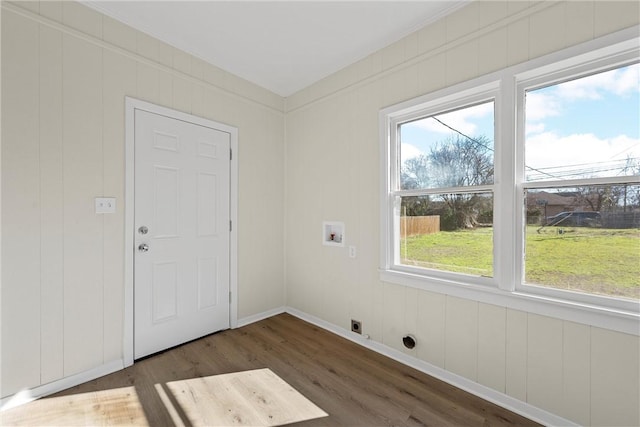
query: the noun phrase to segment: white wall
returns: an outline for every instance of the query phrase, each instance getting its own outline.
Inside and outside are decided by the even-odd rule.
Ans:
[[[371,339],[569,420],[586,425],[639,425],[640,417],[638,402],[640,398],[639,343],[638,336],[459,298],[381,282],[378,273],[379,251],[379,156],[378,113],[381,108],[640,23],[640,2],[569,1],[565,2],[483,1],[474,3],[335,74],[287,99],[285,199],[287,305],[348,330],[352,318],[362,321],[363,330]],[[320,232],[323,219],[346,222],[346,246],[357,246],[357,259],[348,258],[347,249],[322,246]],[[415,334],[420,344],[413,350],[403,348],[400,337],[407,332]]]
[[[238,127],[239,131],[239,318],[280,307],[284,304],[283,237],[284,118],[282,98],[74,2],[43,2],[2,3],[2,302],[1,396],[44,384],[120,360],[123,356],[124,224],[124,96],[131,96]],[[118,207],[115,215],[95,215],[93,198],[97,196],[116,196]]]

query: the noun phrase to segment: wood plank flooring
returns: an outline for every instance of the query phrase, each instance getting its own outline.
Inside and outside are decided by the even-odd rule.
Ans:
[[[167,384],[168,391],[174,398],[192,424],[202,426],[228,426],[232,425],[253,426],[278,426],[328,416],[327,414],[307,399],[267,368],[259,369],[192,379],[175,381]],[[182,423],[182,419],[174,417],[176,424]]]
[[[220,332],[137,362],[129,368],[69,389],[40,401],[52,401],[57,398],[114,389],[131,388],[136,401],[129,406],[141,406],[149,426],[173,426],[177,410],[184,425],[195,425],[174,400],[173,410],[162,392],[170,382],[257,369],[268,368],[297,391],[330,415],[289,425],[300,426],[532,426],[538,424],[470,394],[287,314],[283,314],[237,329]],[[1,421],[33,419],[36,405],[28,404],[0,415]],[[131,423],[140,423],[138,419],[129,419]]]

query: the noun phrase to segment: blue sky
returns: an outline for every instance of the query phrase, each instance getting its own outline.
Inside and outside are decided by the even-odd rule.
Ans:
[[[455,132],[431,118],[426,118],[402,125],[401,130],[401,156],[403,161],[409,158],[428,153],[435,144],[442,141],[455,134]],[[493,137],[494,102],[488,102],[448,113],[440,114],[435,117],[451,127],[471,137],[485,136],[493,142]]]
[[[525,162],[529,167],[547,171],[557,179],[588,178],[602,176],[615,176],[623,173],[620,169],[625,163],[628,156],[640,160],[640,65],[635,65],[528,92],[526,98],[526,127]],[[401,153],[403,160],[428,152],[433,144],[453,134],[451,130],[429,118],[403,125]],[[450,126],[472,137],[483,135],[493,139],[493,103],[488,103],[441,115],[435,116]],[[528,172],[531,180],[542,178],[552,179],[548,176]]]

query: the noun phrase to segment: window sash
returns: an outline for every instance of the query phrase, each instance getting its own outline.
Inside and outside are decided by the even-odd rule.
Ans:
[[[514,178],[517,194],[521,195],[518,208],[519,215],[516,216],[516,250],[518,254],[514,281],[515,291],[549,298],[574,304],[582,304],[590,306],[601,306],[629,312],[638,312],[640,307],[638,302],[631,300],[602,295],[593,294],[538,285],[525,282],[526,204],[524,198],[525,190],[549,188],[564,188],[599,185],[640,184],[640,176],[627,176],[571,179],[561,180],[551,178],[532,181],[526,181],[525,151],[525,96],[528,91],[551,86],[640,62],[636,42],[636,48],[627,42],[618,47],[620,51],[606,53],[597,59],[589,60],[581,60],[577,57],[571,57],[564,61],[557,62],[546,66],[526,71],[515,76],[516,86],[515,104],[513,108],[516,112],[516,173]],[[617,50],[613,45],[605,50]]]

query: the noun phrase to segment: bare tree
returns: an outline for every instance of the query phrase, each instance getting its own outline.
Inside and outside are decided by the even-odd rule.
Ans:
[[[428,154],[405,161],[401,173],[401,189],[436,188],[465,187],[492,183],[494,174],[492,149],[492,142],[486,137],[469,138],[459,135],[454,135],[436,144]],[[480,224],[480,218],[490,219],[492,212],[491,199],[481,195],[470,193],[462,194],[442,194],[442,200],[440,210],[432,199],[429,208],[438,211],[440,215],[444,217],[441,223],[444,229],[474,228]],[[407,199],[406,206],[412,211],[422,211]]]
[[[459,135],[455,135],[435,145],[431,150],[428,156],[429,164],[431,168],[430,175],[435,187],[457,187],[488,184],[492,183],[494,173],[492,149],[492,142],[486,137],[467,138]]]
[[[405,190],[412,189],[428,188],[430,183],[429,168],[429,161],[426,155],[422,155],[406,160],[402,166],[401,171],[401,189]]]

